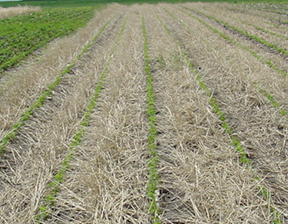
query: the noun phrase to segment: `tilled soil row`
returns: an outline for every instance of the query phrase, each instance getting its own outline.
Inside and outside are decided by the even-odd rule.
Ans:
[[[36,110],[31,117],[19,131],[15,139],[5,147],[5,152],[1,157],[1,201],[6,201],[1,206],[1,219],[8,223],[30,223],[39,206],[40,200],[45,194],[48,182],[58,169],[65,156],[74,133],[78,127],[95,86],[108,56],[107,49],[111,49],[116,35],[115,28],[119,27],[122,20],[116,14],[116,17],[103,33],[100,42],[95,42],[87,54],[83,56],[83,60],[78,61],[72,71],[64,75],[59,84],[53,93],[53,96],[46,101],[43,106]],[[103,57],[97,57],[100,53]]]
[[[258,70],[257,62],[247,54],[242,56],[237,48],[237,56],[233,47],[226,45],[225,41],[221,40],[216,41],[214,36],[204,32],[199,32],[199,36],[210,42],[208,45],[196,37],[193,45],[190,38],[186,38],[185,32],[189,32],[174,21],[166,16],[165,21],[174,29],[173,33],[177,33],[180,41],[189,49],[194,56],[191,62],[199,65],[203,68],[200,73],[204,82],[213,91],[213,95],[219,103],[221,109],[226,116],[228,122],[233,129],[235,134],[240,140],[247,152],[249,157],[253,162],[253,166],[262,180],[264,185],[269,189],[272,198],[278,211],[286,217],[287,205],[287,154],[286,150],[287,146],[287,137],[288,125],[286,117],[279,115],[279,109],[275,109],[253,85],[254,77],[258,75],[253,72],[243,72],[242,68],[248,67]],[[195,31],[202,28],[196,25],[194,20],[193,22]],[[269,76],[264,76],[272,83],[274,80]],[[188,18],[180,17],[185,21],[189,22]],[[237,60],[237,66],[233,65]]]
[[[217,117],[213,113],[209,103],[209,99],[196,80],[196,75],[190,69],[177,45],[165,30],[155,15],[147,16],[147,32],[151,54],[154,84],[156,99],[158,140],[157,147],[160,163],[159,167],[160,183],[158,191],[158,202],[161,212],[160,223],[235,223],[244,222],[257,223],[261,222],[268,223],[273,220],[271,216],[266,202],[258,196],[257,184],[253,179],[254,174],[244,167],[240,166],[238,162],[238,156],[231,146],[231,141],[228,135],[221,126]],[[190,35],[189,42],[185,47],[196,46],[195,37]],[[165,22],[171,20],[158,7],[160,17]],[[172,33],[182,32],[185,36],[187,32],[179,29]],[[147,12],[154,11],[152,7]]]
[[[46,223],[65,223],[69,222],[84,223],[149,223],[148,202],[146,195],[147,191],[148,172],[147,162],[149,154],[147,146],[148,127],[146,93],[146,79],[144,70],[143,44],[140,6],[135,5],[122,11],[126,11],[128,20],[121,38],[106,75],[104,85],[97,101],[95,110],[91,115],[89,126],[85,129],[83,141],[77,148],[67,172],[66,180],[60,185],[61,191],[53,208],[53,218]]]

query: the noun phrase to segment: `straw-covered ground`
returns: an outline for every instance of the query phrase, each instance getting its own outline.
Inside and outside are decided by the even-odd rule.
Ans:
[[[6,8],[0,7],[0,19],[1,19],[17,15],[26,14],[34,12],[41,11],[41,7],[39,7],[33,6],[35,7],[29,6],[18,6],[16,7],[10,7]]]
[[[85,28],[72,35],[52,42],[37,58],[31,59],[1,79],[0,118],[0,217],[1,223],[136,223],[173,224],[204,223],[288,223],[288,119],[288,102],[287,27],[285,22],[285,7],[281,12],[259,5],[253,7],[240,5],[197,3],[180,4],[139,5],[125,6],[113,4],[98,12]]]

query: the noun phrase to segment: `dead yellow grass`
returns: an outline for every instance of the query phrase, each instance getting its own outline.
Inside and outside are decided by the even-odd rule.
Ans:
[[[254,84],[256,82],[262,88],[270,92],[281,104],[287,111],[287,105],[284,99],[287,98],[286,92],[287,80],[269,67],[265,66],[248,52],[227,44],[224,39],[208,30],[202,25],[195,20],[189,19],[186,15],[169,7],[171,11],[182,20],[186,22],[189,27],[193,26],[194,34],[188,31],[189,38],[185,35],[181,35],[188,30],[174,23],[170,16],[169,24],[174,24],[174,31],[179,34],[179,38],[185,46],[193,46],[193,48],[188,47],[188,51],[193,59],[192,62],[201,68],[201,75],[204,81],[213,91],[214,97],[218,100],[222,110],[227,116],[228,122],[232,127],[244,146],[248,152],[260,177],[264,179],[264,182],[273,193],[274,197],[272,197],[280,212],[284,214],[287,209],[287,203],[285,200],[287,189],[287,179],[283,178],[286,172],[287,158],[285,149],[287,146],[287,136],[286,136],[288,124],[286,117],[280,115],[279,109],[274,108],[266,98],[262,95]],[[195,42],[191,45],[191,36],[196,33],[198,37],[195,36]],[[282,186],[279,190],[279,185]]]
[[[245,8],[245,5],[238,5],[237,9],[241,10],[240,12],[238,11],[233,10],[233,5],[229,4],[221,4],[215,3],[215,5],[207,5],[208,6],[204,8],[211,10],[211,6],[213,6],[214,9],[219,10],[227,12],[228,11],[231,18],[238,18],[239,21],[244,21],[244,22],[258,26],[271,32],[274,32],[282,35],[288,37],[287,31],[287,27],[283,26],[275,26],[276,23],[277,25],[277,21],[279,22],[287,20],[287,17],[283,15],[272,13],[267,12],[263,11],[253,10],[252,11],[253,7],[248,5]],[[249,31],[253,30],[250,26]],[[273,18],[273,19],[271,22],[271,18]],[[272,23],[273,20],[274,23]],[[230,13],[229,11],[230,8]]]
[[[284,49],[288,46],[288,40],[280,37],[276,35],[272,35],[271,33],[264,32],[248,25],[247,23],[255,25],[257,27],[266,28],[271,32],[276,31],[276,32],[285,36],[287,35],[287,30],[281,30],[270,24],[263,22],[263,18],[260,18],[254,15],[245,15],[243,18],[243,15],[232,12],[222,8],[223,4],[216,3],[214,4],[203,4],[203,7],[197,7],[197,10],[201,11],[216,18],[242,30],[247,32],[252,35],[256,36],[268,42],[280,47]],[[242,21],[248,22],[246,23]]]
[[[122,11],[130,17],[110,65],[102,92],[96,106],[96,111],[92,114],[90,126],[86,130],[84,140],[77,149],[77,153],[72,161],[68,172],[67,179],[61,186],[61,192],[52,218],[49,222],[65,223],[69,222],[84,223],[149,223],[148,202],[146,195],[148,176],[147,157],[150,153],[146,143],[148,126],[145,114],[146,110],[145,75],[143,69],[143,56],[142,52],[143,44],[140,12],[141,7],[135,5]],[[115,28],[115,32],[120,30]]]
[[[231,30],[224,26],[219,24],[213,20],[200,16],[198,17],[227,36],[236,41],[248,49],[249,49],[256,53],[260,57],[261,57],[266,61],[270,61],[280,69],[287,72],[287,57],[281,54],[274,49],[269,49],[269,48],[246,37],[235,32],[231,32]],[[219,8],[219,13],[211,13],[219,19],[224,20],[232,24],[236,27],[241,27],[245,26],[245,24],[241,24],[240,20],[241,16],[237,19],[229,21],[226,19],[224,14],[230,15],[234,13],[227,11],[227,12]],[[202,3],[190,4],[189,3],[184,5],[192,8],[195,10],[205,12],[208,14],[212,14],[205,11],[205,7],[210,7],[209,4]],[[282,45],[282,42],[286,42],[288,40],[283,40],[277,37],[275,39],[274,36],[269,34],[263,34],[267,36],[270,42],[283,47],[286,50],[286,44]],[[258,18],[252,15],[248,16],[253,23],[258,24]],[[255,34],[256,30],[250,27],[250,28],[249,31]],[[198,16],[195,13],[189,12],[196,16]],[[247,30],[249,28],[246,24]],[[266,67],[269,65],[262,65]],[[217,4],[214,5],[217,7]],[[233,18],[233,15],[230,16]]]
[[[176,45],[157,21],[155,15],[147,19],[147,33],[150,39],[152,59],[156,62],[153,68],[157,68],[154,75],[156,98],[156,106],[159,111],[157,115],[157,125],[159,132],[158,154],[160,155],[160,171],[161,183],[159,191],[159,206],[163,210],[161,223],[236,223],[242,222],[257,223],[269,223],[271,219],[269,210],[265,201],[258,196],[257,184],[253,178],[254,173],[238,164],[238,156],[231,146],[230,138],[219,125],[219,121],[209,106],[209,99],[200,88],[195,75],[189,70]],[[206,57],[205,50],[197,42],[197,37],[177,28],[174,32],[179,38],[187,35],[189,43],[185,41],[186,50],[198,49],[202,51],[202,58]],[[160,10],[162,19],[176,29],[176,24],[172,25],[171,20]],[[196,61],[196,50],[193,50],[194,56]]]
[[[47,89],[49,85],[55,81],[55,79],[60,73],[81,51],[84,47],[107,21],[115,15],[112,14],[122,9],[116,5],[112,5],[100,12],[97,11],[95,17],[89,22],[85,28],[81,28],[78,32],[73,35],[63,38],[55,40],[44,49],[42,49],[39,57],[33,57],[27,60],[22,66],[7,73],[7,75],[0,80],[0,105],[0,139],[4,136],[14,123],[19,120],[21,114],[41,95],[43,91]]]
[[[157,137],[157,151],[160,161],[158,168],[160,180],[157,192],[157,203],[161,211],[160,220],[162,224],[175,223],[233,223],[273,223],[270,207],[273,199],[276,209],[284,215],[287,210],[287,149],[288,123],[261,93],[254,83],[273,94],[288,112],[287,81],[246,51],[230,44],[196,20],[177,9],[177,5],[161,4],[126,6],[112,5],[96,15],[89,25],[74,36],[56,41],[49,46],[36,61],[32,60],[1,81],[2,95],[0,99],[1,107],[2,135],[27,107],[82,48],[108,19],[113,18],[112,22],[70,73],[65,76],[49,100],[35,112],[30,121],[25,124],[14,141],[7,146],[7,153],[1,157],[0,172],[0,218],[5,223],[31,223],[49,190],[48,183],[57,172],[75,133],[79,128],[79,124],[106,61],[112,58],[104,83],[89,124],[85,129],[83,140],[76,148],[49,219],[42,223],[103,223],[107,224],[126,223],[151,223],[147,193],[149,178],[148,162],[150,151],[147,145],[149,124],[147,112],[148,107],[143,47],[142,16],[145,18],[155,98]],[[219,104],[233,130],[253,162],[253,170],[240,164],[238,155],[232,146],[230,137],[221,126],[221,122],[212,110],[209,98],[200,87],[193,72],[189,68],[181,52],[182,48],[186,53]],[[126,26],[115,53],[111,55],[115,40],[126,15],[128,19]],[[167,33],[153,11],[158,14],[180,43],[180,48]],[[264,185],[273,193],[266,201],[260,194],[259,185]],[[191,29],[184,28],[160,7],[168,9]],[[199,9],[203,3],[186,4]]]
[[[65,75],[58,86],[53,93],[53,98],[51,98],[40,108],[34,113],[32,118],[23,126],[13,143],[7,145],[5,153],[1,157],[1,164],[0,185],[1,191],[0,200],[6,202],[0,205],[1,219],[7,223],[32,223],[40,204],[40,203],[47,191],[48,184],[52,177],[59,168],[61,163],[68,152],[68,147],[75,132],[78,128],[85,109],[90,99],[96,84],[99,80],[99,75],[102,71],[104,63],[109,56],[106,51],[111,48],[116,35],[114,28],[120,26],[117,14],[113,14],[116,16],[103,34],[91,47],[91,48],[76,65],[71,72]],[[103,57],[98,57],[99,53]]]
[[[41,7],[23,6],[18,6],[16,7],[10,7],[6,8],[0,7],[0,19],[5,19],[3,18],[11,17],[17,15],[26,14],[34,12],[37,12],[42,10]]]

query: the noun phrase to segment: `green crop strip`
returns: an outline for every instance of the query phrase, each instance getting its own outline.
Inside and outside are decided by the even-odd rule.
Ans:
[[[52,95],[52,92],[59,83],[62,78],[64,74],[68,73],[71,69],[71,68],[75,66],[76,62],[87,50],[91,45],[99,36],[104,30],[106,27],[111,21],[111,20],[107,22],[104,25],[88,44],[85,46],[79,55],[77,55],[76,59],[73,60],[70,65],[69,65],[57,76],[55,81],[49,86],[47,90],[45,90],[35,103],[34,103],[22,114],[20,119],[17,123],[13,125],[11,130],[6,134],[0,143],[0,154],[4,153],[4,149],[7,143],[13,140],[21,126],[23,126],[26,120],[29,120],[31,115],[33,115],[33,111],[37,108],[41,107],[48,96]]]
[[[17,16],[0,20],[1,39],[0,40],[0,77],[3,76],[3,71],[9,68],[16,66],[34,51],[43,46],[50,41],[57,37],[61,37],[67,35],[80,27],[84,26],[87,22],[94,14],[95,9],[91,8],[81,8],[79,9],[60,9],[46,10],[26,15]]]
[[[148,109],[147,113],[149,120],[149,129],[148,144],[150,151],[151,156],[148,162],[149,171],[149,175],[148,192],[147,194],[150,199],[149,213],[151,214],[152,218],[151,220],[153,224],[160,224],[159,219],[160,210],[156,202],[156,194],[157,186],[160,180],[158,172],[157,167],[159,163],[159,157],[156,151],[156,139],[157,135],[155,111],[155,96],[153,90],[153,79],[151,71],[150,61],[149,54],[148,42],[145,24],[145,20],[143,15],[142,19],[142,23],[144,42],[145,71],[147,76],[147,91]]]
[[[249,169],[252,169],[252,161],[248,158],[246,153],[238,138],[233,134],[233,130],[226,121],[225,114],[221,111],[219,106],[216,100],[211,92],[205,83],[201,79],[201,77],[198,72],[194,67],[184,49],[180,45],[179,41],[174,37],[171,31],[164,23],[157,14],[158,19],[163,25],[168,34],[173,38],[175,43],[181,50],[181,54],[185,59],[191,71],[196,74],[196,78],[201,88],[205,91],[206,95],[210,97],[210,104],[213,108],[213,112],[218,116],[222,123],[222,126],[225,130],[227,134],[229,134],[230,138],[232,141],[232,145],[236,150],[239,154],[240,159],[239,159],[242,164],[247,164]],[[281,215],[273,205],[269,205],[270,211],[274,218],[273,223],[278,224],[283,224]],[[263,196],[266,200],[270,199],[271,194],[265,187],[261,186],[257,189],[259,190],[259,194]],[[273,97],[266,92],[268,98],[270,98],[270,101],[275,103],[275,107],[279,105],[276,102]],[[166,9],[165,11],[169,12],[170,16],[173,18],[177,16],[172,17],[173,14]],[[256,176],[255,180],[260,180],[260,178]]]
[[[41,223],[41,221],[48,219],[50,216],[52,211],[51,207],[55,205],[58,195],[61,190],[59,185],[64,182],[64,175],[69,167],[69,163],[71,160],[75,152],[75,147],[81,143],[85,131],[85,127],[89,125],[90,116],[96,106],[96,102],[103,88],[103,87],[110,63],[113,57],[112,57],[118,45],[125,28],[127,20],[126,16],[119,32],[114,45],[111,51],[110,56],[105,63],[104,68],[101,74],[100,73],[100,78],[96,87],[93,95],[87,107],[84,115],[80,124],[81,126],[79,131],[75,133],[73,140],[69,148],[69,152],[62,163],[61,167],[57,173],[54,177],[54,181],[53,181],[48,185],[51,189],[49,194],[45,197],[43,205],[39,209],[40,214],[35,216],[35,220],[37,223]]]

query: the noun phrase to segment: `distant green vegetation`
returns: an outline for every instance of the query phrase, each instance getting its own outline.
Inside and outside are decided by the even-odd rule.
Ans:
[[[60,7],[95,7],[99,5],[107,4],[115,2],[122,4],[130,4],[139,3],[137,4],[147,3],[156,4],[161,2],[174,3],[195,2],[199,2],[199,0],[39,0],[34,1],[32,0],[23,0],[25,1],[17,2],[0,2],[0,6],[4,7],[8,7],[13,6],[22,5],[37,6],[53,8],[55,7],[59,8]],[[240,3],[288,3],[288,0],[202,0],[202,2],[219,2]]]
[[[26,15],[20,15],[0,20],[0,28],[1,32],[0,41],[0,78],[3,71],[16,65],[34,51],[57,37],[61,37],[66,35],[84,25],[94,14],[95,9],[90,7],[86,8],[47,9],[40,12],[31,13]]]
[[[24,0],[25,1],[15,2],[0,2],[0,6],[4,7],[8,7],[22,5],[22,6],[26,5],[31,6],[39,6],[47,8],[61,8],[65,7],[69,8],[74,7],[98,7],[100,3],[101,4],[106,4],[110,2],[111,1],[103,0],[83,0],[85,1],[77,0],[42,0],[38,1]]]

